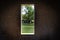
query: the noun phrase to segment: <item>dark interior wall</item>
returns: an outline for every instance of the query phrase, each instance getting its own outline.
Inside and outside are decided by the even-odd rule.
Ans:
[[[4,9],[1,11],[0,20],[1,18],[0,23],[0,31],[1,29],[0,35],[4,35],[2,37],[3,40],[3,37],[8,40],[17,40],[21,38],[23,40],[29,40],[27,39],[32,40],[38,40],[43,39],[41,40],[45,39],[43,40],[50,38],[48,39],[52,39],[54,36],[57,30],[57,20],[58,20],[57,16],[57,12],[55,8],[52,8],[55,6],[53,6],[50,4],[49,4],[42,2],[20,2],[18,3],[14,2],[16,3],[12,3],[10,4],[9,2],[9,6],[7,3],[8,6],[1,7]],[[23,4],[21,3],[26,4],[24,3],[28,4],[27,3],[36,5],[35,6],[35,32],[36,32],[34,36],[22,36],[18,33],[20,33],[20,22],[19,24],[20,20],[19,22],[20,18],[20,16],[19,18],[20,14],[19,16],[20,10],[19,6],[20,8],[20,4]]]
[[[20,11],[19,6],[17,2],[9,2],[11,1],[8,2],[2,1],[1,6],[0,19],[0,39],[3,40],[3,39],[6,40],[18,40],[20,35],[19,32],[20,32],[19,29],[20,25],[19,27],[19,9]],[[2,36],[2,37],[1,38],[1,36]]]
[[[52,38],[53,34],[55,34],[55,30],[57,23],[57,18],[56,11],[49,5],[45,5],[47,4],[39,3],[41,4],[37,4],[35,5],[36,9],[35,7],[36,13],[36,36],[37,34],[40,38],[44,37],[42,38]]]

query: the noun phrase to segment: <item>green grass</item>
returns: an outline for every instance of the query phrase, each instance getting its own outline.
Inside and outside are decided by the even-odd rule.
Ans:
[[[22,33],[33,33],[34,31],[34,23],[29,24],[23,23],[22,24]]]

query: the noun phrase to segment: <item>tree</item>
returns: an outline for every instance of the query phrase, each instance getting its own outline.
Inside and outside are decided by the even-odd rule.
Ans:
[[[23,10],[27,13],[22,16],[23,17],[23,21],[24,20],[28,23],[30,23],[32,19],[33,21],[34,19],[34,10],[31,5],[25,5],[25,7],[28,11],[28,12],[25,10]]]

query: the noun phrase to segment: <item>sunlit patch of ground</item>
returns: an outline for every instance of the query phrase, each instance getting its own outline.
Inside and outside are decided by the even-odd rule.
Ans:
[[[23,24],[22,22],[22,33],[33,33],[34,31],[34,23],[27,24],[25,23]]]

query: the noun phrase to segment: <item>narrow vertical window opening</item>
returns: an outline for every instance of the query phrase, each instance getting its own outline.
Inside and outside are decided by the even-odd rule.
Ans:
[[[34,35],[35,33],[35,15],[34,4],[21,4],[21,35]]]

